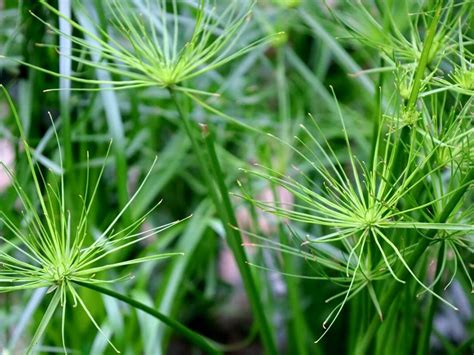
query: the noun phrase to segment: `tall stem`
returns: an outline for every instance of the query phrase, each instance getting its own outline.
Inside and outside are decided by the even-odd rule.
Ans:
[[[300,303],[301,297],[299,293],[299,280],[291,276],[282,276],[286,284],[287,294],[287,305],[292,316],[287,321],[287,336],[290,340],[288,347],[288,351],[293,351],[300,355],[304,355],[308,354],[306,347],[308,338],[308,334],[302,307]],[[280,123],[280,135],[284,141],[290,142],[291,138],[291,110],[285,62],[285,48],[280,46],[277,50],[276,77],[278,100],[278,111]],[[282,264],[283,272],[289,274],[296,274],[296,270],[295,257],[287,253],[282,253],[283,265]],[[283,170],[288,161],[289,153],[289,149],[285,146],[277,152],[281,158],[279,160],[277,170]],[[271,188],[275,205],[281,204],[280,197],[275,183],[271,181]],[[281,222],[278,219],[278,231],[280,242],[285,244],[286,238],[286,234]],[[315,355],[319,350],[316,345],[312,345]],[[266,162],[270,165],[272,161]]]
[[[406,107],[407,111],[415,109],[419,94],[422,87],[422,82],[426,69],[428,65],[429,57],[439,20],[441,15],[442,3],[438,2],[436,11],[428,29],[426,37],[424,41],[421,55],[415,72],[414,81]],[[389,179],[395,180],[399,177],[401,172],[407,161],[407,151],[403,148],[410,145],[411,136],[410,132],[412,128],[407,125],[401,129],[400,136],[394,144],[392,156],[397,157],[391,162]],[[364,354],[368,347],[380,324],[378,317],[374,316],[361,341],[357,346],[355,354]],[[415,265],[430,244],[430,239],[435,236],[437,230],[433,230],[427,233],[427,237],[419,241],[414,252],[409,260],[409,265]],[[389,288],[380,304],[382,309],[386,312],[398,294],[401,288],[401,284],[397,283],[392,285],[394,287]],[[408,270],[403,268],[401,278],[409,276]],[[444,222],[449,217],[450,211],[446,216],[440,216],[439,221]]]
[[[272,329],[266,317],[255,280],[247,263],[246,255],[242,245],[242,240],[239,232],[233,228],[237,223],[226,185],[224,175],[220,166],[215,150],[212,135],[206,130],[204,137],[206,147],[206,151],[203,150],[197,140],[193,128],[190,123],[189,118],[182,110],[175,92],[171,87],[169,91],[173,100],[186,132],[190,139],[200,167],[203,176],[214,204],[219,214],[225,230],[227,238],[227,242],[234,256],[256,320],[258,324],[262,341],[266,351],[269,354],[278,354],[273,336]]]
[[[425,74],[425,71],[429,63],[429,55],[431,50],[437,27],[441,15],[442,3],[438,2],[437,8],[434,16],[427,31],[427,35],[424,41],[421,55],[415,73],[413,83],[406,107],[407,112],[415,108],[422,85],[423,78]],[[401,130],[399,141],[394,146],[395,151],[394,156],[398,158],[393,161],[391,168],[391,176],[395,178],[399,176],[401,169],[406,164],[406,153],[403,149],[404,145],[409,145],[410,133],[411,126],[404,126]],[[401,147],[403,151],[399,151]]]
[[[437,9],[428,29],[426,37],[423,44],[423,47],[418,66],[415,73],[413,86],[408,100],[408,110],[414,107],[418,99],[418,97],[421,87],[426,68],[429,63],[429,57],[438,24],[441,14],[442,7],[442,3],[440,0],[437,5]]]
[[[425,320],[423,329],[421,339],[418,343],[417,355],[423,355],[429,353],[429,342],[432,329],[433,320],[437,305],[439,300],[431,295],[428,307],[428,313]],[[438,254],[436,270],[435,277],[442,271],[442,266],[445,255],[445,242],[442,242],[440,246]],[[442,289],[440,279],[436,284],[433,289],[434,293],[439,293]]]
[[[211,340],[197,333],[175,320],[146,305],[131,298],[107,288],[102,287],[95,284],[85,283],[78,281],[73,282],[81,286],[112,297],[126,303],[135,308],[143,311],[161,321],[190,341],[194,344],[210,354],[221,354],[218,344]]]

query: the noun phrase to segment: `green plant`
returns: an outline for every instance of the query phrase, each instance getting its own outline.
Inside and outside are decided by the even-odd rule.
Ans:
[[[93,45],[79,37],[66,34],[53,25],[37,17],[49,29],[58,35],[66,37],[79,47],[70,57],[74,62],[122,76],[130,80],[119,80],[105,81],[82,78],[75,75],[65,77],[70,80],[85,84],[113,84],[112,89],[131,89],[151,86],[201,94],[207,93],[184,86],[184,83],[195,77],[216,69],[250,51],[260,44],[266,42],[269,38],[262,38],[236,50],[235,45],[243,31],[250,15],[250,7],[246,10],[239,9],[236,2],[231,2],[220,15],[215,12],[215,8],[210,9],[206,0],[200,0],[196,9],[188,3],[188,10],[196,12],[192,33],[183,33],[178,15],[178,1],[171,1],[172,18],[168,20],[167,1],[147,2],[145,7],[137,7],[126,1],[110,0],[106,2],[112,20],[113,30],[120,38],[110,35],[106,29],[96,27],[98,34],[92,32],[77,22],[67,17],[45,1],[40,1],[45,7],[60,18],[64,19],[76,30],[88,36],[94,41]],[[104,61],[98,62],[83,58],[86,53],[91,56],[96,55]],[[159,20],[152,17],[155,12],[159,14]],[[48,71],[48,74],[64,76],[60,74]],[[34,67],[43,72],[43,67]],[[93,86],[85,90],[96,90]],[[32,65],[21,61],[23,65]]]
[[[230,228],[229,224],[235,224],[235,219],[222,173],[209,165],[202,149],[195,136],[194,128],[184,113],[176,94],[181,90],[197,102],[202,102],[191,94],[208,94],[202,91],[180,86],[185,82],[204,73],[215,69],[250,51],[258,45],[269,41],[269,36],[258,40],[232,53],[231,51],[243,30],[249,16],[248,12],[241,15],[235,2],[226,7],[222,14],[216,15],[206,7],[207,1],[201,0],[196,11],[195,23],[191,37],[185,40],[179,29],[178,6],[176,1],[171,1],[172,21],[168,20],[166,1],[156,2],[153,6],[147,1],[147,13],[151,13],[155,10],[161,14],[159,26],[149,17],[146,26],[137,15],[137,7],[131,6],[128,2],[110,1],[108,7],[112,17],[114,28],[128,43],[129,49],[107,33],[106,29],[96,28],[102,38],[80,24],[67,17],[46,2],[41,2],[45,7],[61,18],[65,20],[75,29],[92,39],[93,44],[81,38],[69,35],[37,17],[41,21],[53,32],[68,39],[80,47],[70,58],[73,62],[132,79],[116,81],[88,79],[47,71],[40,67],[29,64],[23,61],[18,62],[38,70],[80,83],[99,85],[111,85],[112,89],[133,89],[150,86],[168,89],[199,162],[206,185],[217,209],[222,202],[225,206],[225,213],[221,212],[221,218],[228,235],[229,243],[237,261],[255,313],[260,324],[263,340],[269,353],[276,353],[272,333],[265,317],[255,282],[246,264],[246,258],[239,233]],[[88,60],[80,54],[86,54],[104,59],[104,61]],[[83,90],[96,90],[93,88],[86,88]],[[205,108],[213,109],[203,103]],[[221,113],[221,117],[229,117]],[[209,174],[209,169],[215,173]]]
[[[60,306],[62,315],[61,330],[64,352],[68,353],[65,342],[66,307],[71,301],[74,308],[79,304],[101,334],[101,329],[77,289],[77,285],[89,288],[112,296],[148,312],[166,323],[209,351],[216,352],[214,345],[180,324],[143,305],[127,297],[102,288],[98,285],[114,283],[133,276],[129,274],[116,279],[103,279],[96,277],[107,271],[147,262],[155,261],[183,254],[171,253],[145,256],[112,263],[103,263],[107,256],[116,254],[136,244],[181,222],[178,221],[143,231],[137,231],[152,210],[127,227],[118,230],[114,229],[124,212],[132,203],[143,187],[150,174],[152,167],[124,210],[120,211],[94,241],[90,242],[88,221],[90,210],[96,196],[99,182],[104,171],[103,165],[95,186],[85,186],[83,195],[79,196],[82,202],[82,209],[77,217],[67,206],[64,194],[65,187],[62,175],[57,186],[46,184],[41,171],[35,162],[29,146],[25,138],[19,117],[8,93],[2,86],[20,131],[21,141],[25,148],[25,153],[36,191],[36,199],[31,198],[6,165],[0,162],[1,166],[10,174],[14,186],[22,205],[22,213],[27,222],[26,228],[19,227],[4,213],[0,211],[0,220],[17,239],[17,243],[1,237],[15,254],[0,251],[0,293],[10,292],[47,287],[53,295],[28,349],[30,353],[40,340],[56,310]],[[60,166],[62,167],[61,149],[59,151]],[[117,352],[117,348],[107,339],[112,348]],[[87,176],[89,176],[89,160],[87,166]],[[37,212],[37,203],[41,212]],[[59,139],[56,134],[59,149]]]
[[[473,59],[472,1],[440,1],[184,0],[70,0],[33,2],[0,0],[0,79],[14,98],[0,96],[0,142],[17,150],[0,151],[0,160],[10,167],[0,194],[0,313],[0,352],[15,353],[30,347],[31,352],[109,353],[112,346],[128,354],[203,353],[231,352],[317,354],[457,354],[472,351],[472,254],[473,250],[472,163],[472,65]],[[161,263],[159,258],[176,254],[183,254]],[[171,222],[193,214],[186,223]],[[74,312],[75,303],[86,312]]]
[[[332,280],[345,290],[326,300],[342,299],[323,322],[324,331],[318,342],[329,331],[347,303],[363,296],[371,300],[373,311],[385,322],[395,321],[394,315],[386,316],[397,293],[408,283],[407,275],[422,288],[421,294],[428,292],[433,298],[424,330],[424,337],[419,344],[418,353],[426,353],[436,299],[457,310],[455,306],[439,295],[446,264],[450,262],[446,249],[452,250],[454,257],[454,270],[446,289],[457,274],[459,264],[472,290],[473,285],[468,266],[462,254],[472,252],[471,234],[474,228],[469,221],[473,207],[459,213],[459,199],[469,192],[472,181],[472,147],[467,111],[472,107],[472,98],[465,100],[460,96],[455,96],[455,104],[449,107],[439,89],[429,90],[443,82],[445,90],[455,90],[455,95],[471,94],[459,85],[435,78],[443,61],[452,63],[456,48],[460,50],[459,58],[466,74],[464,43],[465,39],[460,26],[457,38],[453,24],[461,23],[468,7],[463,4],[458,12],[450,6],[443,8],[440,2],[433,12],[417,15],[411,26],[413,45],[397,28],[388,8],[381,6],[388,14],[388,30],[377,23],[363,4],[349,5],[350,15],[333,12],[355,38],[380,50],[382,57],[389,67],[375,70],[384,73],[394,63],[398,71],[397,90],[390,100],[401,107],[383,115],[379,112],[374,119],[373,144],[368,161],[355,158],[342,113],[336,102],[346,148],[347,163],[343,163],[314,119],[317,135],[304,125],[300,125],[301,134],[294,137],[295,144],[281,138],[276,140],[292,149],[301,159],[306,167],[287,172],[259,165],[257,169],[243,169],[246,173],[289,191],[298,201],[290,205],[260,200],[243,188],[241,197],[267,212],[294,223],[320,226],[318,236],[300,235],[293,226],[289,231],[294,238],[293,243],[309,248],[307,251],[248,232],[246,233],[259,241],[250,245],[279,250],[282,254],[296,255],[315,264],[316,276],[305,275],[301,277],[319,280]],[[439,249],[438,268],[429,286],[422,282],[423,272],[417,271],[416,262],[426,253]],[[369,333],[361,332],[360,338],[355,341],[356,353],[365,353],[377,326],[374,319],[371,324]],[[418,21],[427,23],[425,39],[421,40],[416,30]],[[416,299],[420,292],[411,287],[409,299]],[[459,69],[452,69],[451,77],[456,78]],[[365,25],[373,26],[372,31],[359,28]],[[320,244],[332,244],[331,248]],[[386,285],[392,285],[389,292]]]

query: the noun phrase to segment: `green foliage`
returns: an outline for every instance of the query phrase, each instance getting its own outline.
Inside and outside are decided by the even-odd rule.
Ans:
[[[0,80],[4,93],[0,102],[0,352],[108,353],[113,350],[133,354],[249,352],[311,354],[411,354],[472,352],[473,227],[473,41],[471,1],[440,1],[184,0],[71,0],[30,2],[0,0]],[[449,332],[438,325],[450,319]]]

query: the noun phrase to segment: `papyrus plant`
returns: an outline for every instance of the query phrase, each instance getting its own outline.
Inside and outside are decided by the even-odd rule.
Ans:
[[[199,99],[195,94],[209,94],[191,86],[192,79],[214,70],[254,49],[259,45],[270,42],[273,36],[250,40],[241,45],[241,36],[248,22],[253,4],[243,6],[241,1],[217,2],[204,0],[184,2],[175,0],[137,1],[106,0],[111,26],[106,28],[97,25],[97,20],[80,1],[75,2],[78,9],[78,22],[66,16],[45,1],[40,2],[54,14],[71,25],[77,34],[70,35],[63,32],[55,25],[38,18],[50,31],[71,41],[74,45],[71,55],[59,52],[80,66],[111,74],[112,80],[91,79],[78,74],[65,75],[20,61],[23,64],[40,71],[86,85],[72,90],[134,89],[153,87],[167,90],[172,98],[182,125],[190,140],[205,184],[226,231],[227,238],[235,257],[255,315],[258,321],[265,348],[271,353],[276,352],[272,331],[264,313],[256,283],[247,265],[240,234],[229,226],[236,224],[234,212],[230,202],[224,176],[213,147],[212,134],[208,134],[205,148],[197,136],[196,127],[187,115],[186,106],[181,99],[190,99],[222,117],[248,129],[255,129],[217,110]],[[181,97],[178,93],[184,93],[187,97]],[[191,16],[183,16],[187,11]]]
[[[242,196],[253,204],[290,222],[290,234],[296,244],[287,244],[249,233],[259,241],[255,245],[304,258],[318,271],[315,279],[331,281],[344,289],[329,300],[342,299],[324,321],[325,335],[346,303],[362,294],[372,301],[374,314],[366,330],[360,330],[361,338],[354,353],[365,354],[382,318],[386,319],[391,305],[401,292],[408,292],[412,302],[425,293],[453,308],[458,308],[440,295],[443,289],[449,287],[455,277],[464,277],[472,290],[471,266],[464,256],[473,254],[472,207],[467,196],[471,191],[473,177],[472,120],[472,92],[469,87],[472,56],[466,48],[473,40],[466,35],[466,16],[473,7],[462,1],[457,8],[452,2],[438,2],[432,11],[409,13],[408,36],[398,28],[387,4],[379,2],[372,12],[387,11],[386,22],[376,20],[363,2],[349,2],[350,13],[333,12],[353,38],[377,49],[386,66],[367,71],[380,73],[393,72],[394,76],[382,74],[380,95],[375,97],[376,109],[370,157],[358,158],[354,156],[353,142],[345,127],[343,115],[338,111],[347,150],[344,159],[335,152],[315,123],[316,130],[303,124],[293,143],[277,139],[292,150],[302,167],[283,173],[270,167],[260,167],[244,170],[250,175],[290,191],[297,201],[291,206],[256,200],[246,187]],[[418,352],[423,355],[429,340],[434,311],[433,301],[423,328],[423,336],[418,345]],[[438,266],[432,279],[425,280],[425,268],[420,268],[419,260],[435,259]],[[392,313],[391,320],[397,322],[397,316]],[[410,293],[409,286],[416,290]]]
[[[101,232],[99,236],[92,240],[88,219],[105,165],[103,165],[96,183],[89,186],[89,161],[87,165],[87,183],[81,196],[82,206],[81,210],[71,210],[65,198],[65,187],[63,175],[48,183],[35,159],[23,132],[20,120],[11,99],[2,85],[20,132],[20,141],[23,146],[34,187],[34,195],[30,194],[20,183],[13,172],[1,161],[0,167],[10,175],[15,190],[21,203],[22,224],[17,226],[0,208],[0,223],[8,234],[0,235],[0,241],[7,246],[9,250],[0,250],[0,293],[41,288],[48,288],[47,292],[52,294],[48,307],[31,341],[28,351],[29,353],[40,340],[57,309],[62,312],[62,325],[61,332],[65,353],[65,322],[67,306],[80,306],[85,312],[99,332],[103,332],[77,289],[80,286],[109,284],[131,277],[130,273],[117,279],[109,279],[106,272],[119,269],[126,266],[155,261],[178,255],[181,253],[168,253],[156,254],[107,263],[111,255],[123,255],[122,252],[142,241],[179,223],[180,221],[173,222],[144,231],[139,229],[149,213],[137,219],[131,224],[123,228],[118,228],[121,217],[133,202],[151,173],[151,169],[127,204],[110,222]],[[61,150],[58,139],[60,164],[62,168]],[[114,350],[118,351],[111,342],[107,339]]]
[[[473,228],[464,217],[459,216],[448,223],[422,222],[423,210],[444,203],[456,190],[465,186],[453,186],[452,190],[444,191],[418,204],[413,204],[414,193],[426,184],[426,180],[441,172],[445,167],[445,160],[440,164],[431,164],[435,155],[444,147],[436,144],[427,155],[423,155],[422,142],[416,142],[416,132],[411,138],[412,143],[407,162],[399,176],[394,179],[389,169],[397,158],[393,145],[400,143],[394,135],[379,130],[374,158],[370,166],[354,157],[341,115],[342,126],[346,143],[349,166],[345,168],[320,130],[317,136],[311,128],[301,125],[302,134],[295,137],[295,145],[280,141],[287,145],[315,171],[296,170],[288,174],[282,174],[270,168],[261,166],[257,169],[243,171],[255,177],[266,179],[268,183],[283,187],[295,196],[296,202],[291,205],[277,204],[256,199],[243,188],[243,197],[257,206],[286,220],[305,224],[323,226],[329,229],[329,234],[314,236],[298,236],[294,229],[290,230],[302,246],[309,247],[310,251],[300,250],[294,246],[270,242],[270,247],[301,257],[317,264],[322,272],[316,279],[329,279],[331,272],[341,273],[333,280],[346,287],[344,291],[329,300],[343,299],[324,322],[325,335],[341,311],[345,303],[364,288],[368,289],[374,306],[381,319],[383,315],[373,283],[390,277],[403,285],[407,282],[398,275],[397,268],[403,267],[424,291],[428,292],[452,308],[457,307],[433,292],[430,286],[423,283],[405,259],[413,252],[413,245],[405,245],[403,236],[407,229],[421,234],[427,230],[438,230],[443,232],[455,252],[457,262],[469,278],[468,268],[457,248],[469,247],[465,244],[466,238]],[[318,244],[334,244],[341,247],[341,256],[336,258],[324,248],[319,248]],[[249,234],[261,241],[261,236]],[[318,127],[312,116],[313,126]],[[264,242],[259,246],[268,247]]]
[[[82,89],[93,90],[99,83],[112,84],[112,89],[118,90],[153,86],[191,92],[201,92],[188,86],[186,81],[218,68],[247,53],[262,43],[266,42],[269,38],[261,38],[239,47],[239,42],[250,16],[251,5],[242,6],[238,1],[230,1],[221,13],[217,12],[215,6],[211,7],[211,2],[204,0],[184,2],[175,0],[139,1],[134,2],[113,0],[106,0],[106,4],[110,20],[110,28],[101,28],[94,18],[87,16],[87,9],[81,12],[86,20],[93,24],[94,31],[87,28],[79,22],[67,17],[45,1],[40,2],[54,14],[70,23],[75,30],[89,39],[82,38],[78,35],[71,36],[62,32],[54,25],[38,17],[53,33],[70,39],[76,47],[69,59],[80,65],[107,71],[119,77],[115,80],[105,82],[73,75],[66,78],[80,83],[93,85]],[[192,14],[189,19],[179,14],[184,10]],[[95,61],[89,58],[96,56],[101,60]],[[48,73],[60,76],[57,72]],[[40,71],[44,68],[35,67]]]

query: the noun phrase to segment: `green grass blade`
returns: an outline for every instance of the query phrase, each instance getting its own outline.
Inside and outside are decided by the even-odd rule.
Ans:
[[[56,310],[59,305],[61,297],[61,290],[59,287],[55,292],[51,300],[47,309],[44,314],[42,319],[35,333],[27,350],[27,353],[30,354],[34,349],[34,348],[39,342],[45,331],[47,326],[52,318]]]

